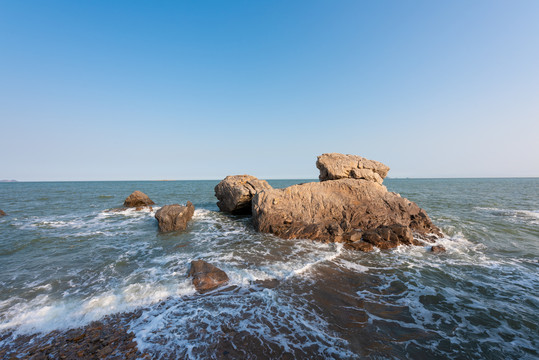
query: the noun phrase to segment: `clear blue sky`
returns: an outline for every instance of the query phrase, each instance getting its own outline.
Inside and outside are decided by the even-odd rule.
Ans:
[[[383,1],[0,1],[0,179],[41,180],[217,179],[227,175],[248,173],[263,178],[317,178],[316,156],[325,152],[350,153],[385,162],[391,169],[389,177],[444,177],[539,176],[539,1]]]

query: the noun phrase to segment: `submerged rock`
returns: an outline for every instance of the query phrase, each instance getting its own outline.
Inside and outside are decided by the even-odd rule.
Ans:
[[[0,218],[2,216],[6,216],[7,215],[4,211],[0,210]]]
[[[435,245],[431,247],[431,251],[433,254],[437,254],[444,253],[446,252],[446,248],[444,246],[440,245]]]
[[[369,160],[359,156],[353,155],[347,155],[336,153],[327,153],[318,157],[316,164],[317,168],[321,171],[319,177],[320,181],[334,180],[346,178],[361,179],[376,182],[382,184],[383,180],[387,175],[390,168],[387,166],[377,161]]]
[[[197,291],[202,292],[209,291],[227,283],[229,279],[226,273],[222,270],[202,260],[196,260],[191,262],[191,266],[189,271],[188,276],[193,278],[192,282],[195,287]]]
[[[253,222],[257,231],[271,233],[283,238],[305,238],[327,242],[344,242],[348,248],[371,252],[374,245],[384,250],[403,244],[420,244],[413,237],[414,233],[426,240],[432,233],[434,238],[441,236],[440,230],[433,224],[424,210],[414,203],[390,191],[378,181],[365,179],[345,178],[328,181],[349,170],[353,173],[360,165],[369,169],[381,179],[387,175],[388,168],[380,163],[349,155],[325,154],[318,158],[317,166],[321,169],[321,178],[327,181],[296,185],[283,189],[270,189],[256,194],[252,201]],[[353,161],[357,165],[353,170],[349,166]],[[337,159],[332,164],[330,159]]]
[[[125,207],[134,207],[138,210],[142,209],[142,207],[147,206],[153,205],[155,204],[147,195],[142,192],[137,190],[138,191],[135,191],[125,199],[124,204]]]
[[[192,218],[195,210],[194,206],[189,200],[185,206],[177,204],[167,205],[164,206],[156,212],[155,217],[158,221],[159,230],[163,232],[178,231],[185,230],[187,226],[188,221]]]
[[[217,205],[221,211],[228,212],[235,214],[247,214],[251,212],[251,201],[254,195],[265,190],[270,190],[273,188],[264,180],[260,180],[253,176],[247,175],[237,175],[233,176],[228,176],[215,187],[215,195],[218,200]]]

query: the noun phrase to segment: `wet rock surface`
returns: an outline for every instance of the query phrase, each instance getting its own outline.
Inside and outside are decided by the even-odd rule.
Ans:
[[[192,219],[195,209],[193,205],[189,200],[185,206],[177,204],[167,205],[164,206],[156,212],[155,217],[158,222],[159,230],[162,232],[179,231],[186,230],[188,222]]]
[[[227,283],[229,279],[226,273],[222,270],[202,260],[196,260],[191,262],[191,266],[188,275],[189,277],[193,277],[192,281],[197,291],[204,292],[212,290],[218,287]]]
[[[0,359],[107,359],[126,359],[149,358],[149,355],[140,353],[134,340],[134,334],[127,329],[125,322],[138,315],[136,312],[107,316],[102,320],[93,322],[84,327],[62,331],[58,330],[45,334],[21,335],[10,341],[5,343],[0,350]],[[14,335],[9,332],[0,333],[0,341],[6,340]]]
[[[233,176],[228,176],[215,187],[215,195],[218,200],[217,204],[220,210],[234,214],[249,214],[251,211],[251,201],[254,195],[262,191],[273,189],[265,180],[260,180],[253,176],[247,175],[235,175]]]
[[[124,206],[127,207],[134,207],[138,209],[146,206],[150,206],[155,204],[147,195],[142,192],[137,190],[138,191],[135,191],[126,198],[124,202]]]
[[[6,216],[7,215],[4,211],[0,210],[0,218],[2,216]]]

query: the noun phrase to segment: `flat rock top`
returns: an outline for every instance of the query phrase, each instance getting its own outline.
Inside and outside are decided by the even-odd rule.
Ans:
[[[316,164],[317,168],[321,171],[319,177],[320,181],[335,180],[345,178],[353,178],[369,180],[381,183],[386,176],[390,168],[381,162],[371,160],[355,155],[348,155],[337,153],[326,153],[318,157]]]
[[[133,207],[148,206],[156,204],[147,196],[147,195],[142,192],[137,190],[138,191],[135,191],[126,198],[124,202],[124,206],[127,207]]]

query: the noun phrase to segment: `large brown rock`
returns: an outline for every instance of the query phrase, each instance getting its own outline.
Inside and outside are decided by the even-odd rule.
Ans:
[[[377,161],[369,160],[359,156],[353,155],[347,155],[336,153],[327,153],[318,157],[316,164],[317,168],[321,171],[319,177],[320,181],[334,180],[346,178],[361,179],[376,182],[382,184],[383,180],[387,175],[389,167]]]
[[[229,280],[228,276],[224,271],[202,260],[196,260],[191,262],[191,266],[189,271],[188,276],[193,278],[192,282],[195,287],[197,291],[202,292],[208,291],[216,288],[228,282]]]
[[[235,214],[247,214],[251,212],[251,201],[254,195],[265,190],[270,190],[273,188],[264,180],[260,180],[253,176],[247,175],[237,175],[233,176],[228,176],[215,187],[215,195],[218,200],[217,205],[221,211],[228,212]]]
[[[4,211],[0,210],[0,218],[2,216],[6,216],[7,215]]]
[[[185,230],[187,226],[188,221],[192,218],[195,210],[194,206],[189,200],[185,206],[177,204],[167,205],[164,206],[156,212],[155,217],[158,221],[159,230],[163,232],[178,231]]]
[[[137,208],[147,206],[153,205],[155,204],[147,195],[140,191],[135,191],[125,199],[124,204],[125,207],[133,207]]]
[[[412,243],[411,231],[418,235],[425,237],[429,234],[441,235],[440,231],[431,221],[424,210],[412,202],[395,193],[387,191],[386,187],[376,182],[365,180],[341,179],[337,180],[296,185],[283,189],[266,190],[255,195],[252,201],[253,222],[256,229],[261,232],[271,233],[284,238],[305,238],[330,242],[341,242],[350,243],[364,241],[353,246],[367,251],[372,247],[363,243],[387,248],[407,243]],[[380,239],[369,232],[376,229],[375,233]]]

